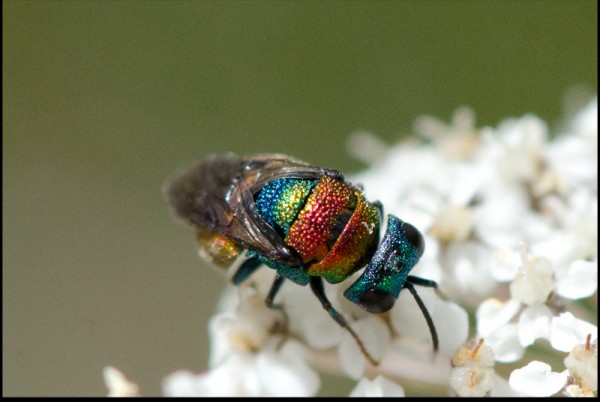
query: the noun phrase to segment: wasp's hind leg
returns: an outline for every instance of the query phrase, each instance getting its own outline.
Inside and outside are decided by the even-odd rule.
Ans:
[[[323,281],[321,277],[315,277],[310,278],[310,285],[313,292],[319,300],[322,306],[335,321],[342,327],[348,331],[357,343],[361,351],[370,363],[376,366],[379,365],[379,361],[373,358],[371,354],[367,350],[362,341],[345,319],[332,305],[325,295]]]
[[[232,283],[237,286],[243,282],[255,272],[262,264],[258,257],[251,257],[242,263],[235,273],[232,278]]]
[[[275,279],[267,296],[265,302],[268,308],[279,311],[282,317],[282,321],[277,321],[272,329],[272,332],[277,333],[281,333],[283,336],[277,348],[279,349],[287,339],[289,337],[289,333],[288,328],[289,318],[284,308],[283,304],[274,303],[274,299],[276,295],[280,289],[286,278],[278,274],[277,274]]]

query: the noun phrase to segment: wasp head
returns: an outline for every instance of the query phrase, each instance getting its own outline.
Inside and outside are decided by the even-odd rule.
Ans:
[[[407,279],[409,273],[416,264],[424,252],[424,239],[420,232],[412,225],[403,221],[392,215],[388,215],[388,220],[386,232],[373,257],[359,279],[344,292],[344,296],[370,313],[384,313],[392,308]]]

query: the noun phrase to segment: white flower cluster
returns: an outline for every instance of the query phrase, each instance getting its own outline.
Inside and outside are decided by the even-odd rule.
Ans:
[[[210,321],[211,353],[208,372],[200,374],[177,372],[166,378],[162,386],[166,396],[313,396],[320,390],[318,370],[340,372],[358,381],[350,396],[405,396],[404,387],[412,380],[434,384],[433,390],[446,389],[446,394],[462,396],[554,395],[597,396],[597,326],[591,322],[597,315],[597,99],[593,100],[552,137],[545,123],[532,115],[506,120],[494,128],[475,129],[473,113],[465,108],[457,110],[450,126],[428,116],[417,120],[416,131],[428,141],[424,143],[410,142],[388,147],[369,134],[356,134],[350,144],[352,152],[371,166],[350,179],[364,186],[367,199],[381,201],[385,211],[415,225],[425,236],[426,252],[411,274],[438,282],[441,295],[428,288],[417,289],[436,326],[439,337],[439,352],[433,355],[429,328],[410,291],[401,292],[394,309],[383,315],[370,315],[340,296],[354,278],[337,285],[325,285],[327,297],[354,329],[369,353],[381,363],[376,366],[370,364],[351,335],[334,322],[308,288],[285,283],[274,302],[284,305],[286,313],[266,308],[264,300],[274,278],[274,270],[262,269],[240,287],[228,287],[217,314]],[[137,389],[127,385],[110,369],[105,376],[112,395],[119,394],[117,388],[136,393]],[[497,372],[501,364],[517,364],[505,379]],[[527,347],[535,347],[539,360],[523,361]],[[469,329],[469,314],[476,326]]]
[[[481,339],[473,348],[469,345],[461,346],[452,358],[452,367],[449,382],[450,387],[460,396],[467,396],[471,397],[487,395],[491,391],[495,384],[494,379],[495,372],[494,367],[495,362],[493,352],[491,348],[483,344],[485,340]]]

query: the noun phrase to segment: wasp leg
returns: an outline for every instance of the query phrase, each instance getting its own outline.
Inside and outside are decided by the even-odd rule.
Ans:
[[[280,289],[286,278],[280,275],[278,273],[269,292],[265,301],[268,307],[272,309],[281,310],[283,311],[283,306],[280,304],[276,304],[273,302],[276,295]]]
[[[436,329],[431,316],[428,311],[425,305],[415,289],[414,285],[437,288],[438,284],[434,281],[412,276],[408,276],[406,281],[403,287],[409,290],[413,296],[424,316],[428,326],[432,339],[434,352],[437,352],[439,345],[438,337]]]
[[[288,325],[289,319],[287,314],[282,304],[275,304],[274,299],[276,295],[280,289],[286,278],[278,274],[277,275],[265,300],[267,307],[271,309],[280,311],[283,317],[283,322],[275,325],[274,331],[283,333],[284,337],[282,341],[278,346],[280,347],[288,336]]]
[[[319,300],[323,307],[329,314],[340,326],[348,331],[355,340],[364,356],[368,359],[370,363],[376,366],[380,363],[376,361],[366,349],[362,341],[350,326],[345,319],[331,304],[325,295],[323,281],[321,277],[312,276],[310,281],[310,285],[313,292]]]
[[[234,285],[238,285],[244,281],[256,271],[263,263],[256,257],[251,257],[245,261],[238,269],[235,273],[232,278],[232,282]]]

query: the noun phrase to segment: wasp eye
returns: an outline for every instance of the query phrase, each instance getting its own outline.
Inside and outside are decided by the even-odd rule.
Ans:
[[[377,314],[385,313],[391,309],[394,305],[396,300],[394,296],[389,293],[381,291],[377,289],[369,289],[362,295],[360,299],[358,304],[364,309],[370,313]]]
[[[424,239],[421,233],[412,225],[408,223],[404,222],[403,227],[402,227],[405,235],[410,242],[415,248],[416,253],[419,257],[423,255],[425,244]]]

